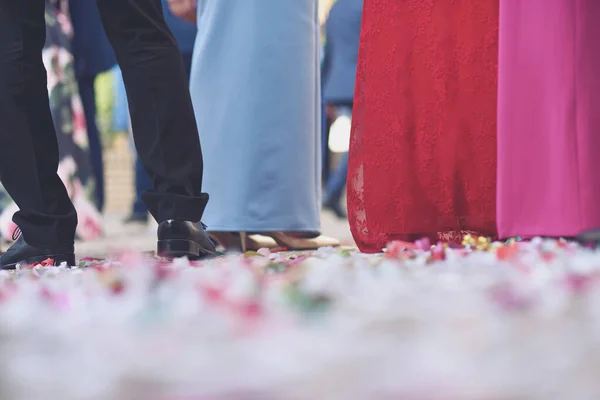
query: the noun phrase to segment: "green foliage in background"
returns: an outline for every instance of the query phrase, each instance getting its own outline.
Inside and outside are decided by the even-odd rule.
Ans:
[[[98,75],[95,84],[98,128],[101,133],[101,139],[104,147],[110,147],[112,144],[117,133],[113,131],[113,123],[114,91],[113,77],[110,71],[108,71]]]

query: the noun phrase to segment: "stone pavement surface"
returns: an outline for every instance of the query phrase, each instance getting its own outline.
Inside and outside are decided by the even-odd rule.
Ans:
[[[128,250],[145,251],[154,250],[156,245],[156,224],[140,225],[142,224],[125,225],[121,223],[125,216],[124,214],[112,212],[105,215],[104,228],[105,226],[105,233],[103,237],[99,239],[85,242],[83,241],[76,242],[76,251],[78,257],[105,257],[118,254],[124,250]],[[340,240],[344,246],[355,246],[349,228],[348,222],[337,219],[329,212],[322,213],[322,234],[334,237]]]

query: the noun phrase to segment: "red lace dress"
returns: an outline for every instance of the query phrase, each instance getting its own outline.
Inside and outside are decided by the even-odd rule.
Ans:
[[[353,116],[353,127],[349,159],[348,192],[349,219],[353,235],[360,249],[365,252],[379,252],[391,240],[413,240],[425,237],[435,240],[457,241],[465,232],[495,236],[496,132],[497,60],[498,42],[498,0],[365,0]]]

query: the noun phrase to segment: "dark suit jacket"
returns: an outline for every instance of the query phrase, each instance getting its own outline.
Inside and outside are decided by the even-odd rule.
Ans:
[[[92,78],[99,74],[111,68],[116,64],[116,60],[101,23],[95,0],[69,0],[69,9],[74,32],[72,44],[72,49],[75,62],[75,71],[78,78]]]
[[[326,41],[324,58],[322,68],[322,78],[324,102],[328,104],[349,104],[353,102],[361,24],[363,0],[337,0],[330,11],[325,27]]]

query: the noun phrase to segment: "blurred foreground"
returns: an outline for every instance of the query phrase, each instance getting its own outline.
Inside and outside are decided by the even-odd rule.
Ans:
[[[181,259],[171,263],[130,252],[108,261],[86,261],[85,269],[39,268],[0,273],[0,399],[15,400],[59,399],[64,400],[167,400],[171,399],[350,400],[392,399],[419,400],[600,399],[600,252],[564,242],[536,240],[530,243],[475,243],[454,249],[421,241],[414,244],[393,242],[385,255],[365,255],[342,249],[322,249],[307,257],[264,252],[191,263]]]

